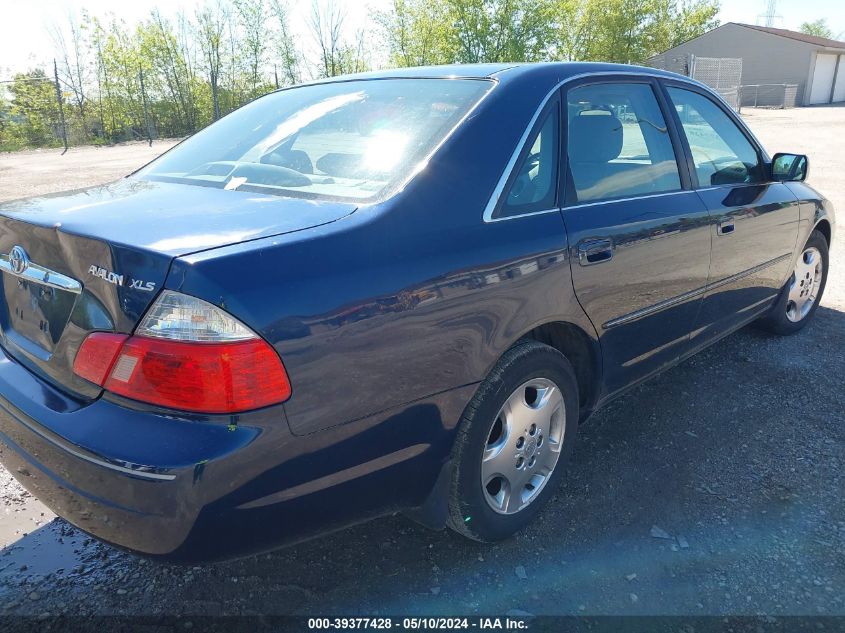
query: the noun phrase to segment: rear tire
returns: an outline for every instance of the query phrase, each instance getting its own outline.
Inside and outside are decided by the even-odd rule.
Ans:
[[[826,284],[829,265],[829,246],[823,234],[818,231],[813,231],[802,250],[793,272],[782,289],[777,301],[772,307],[769,313],[758,321],[757,325],[765,330],[778,335],[788,335],[796,333],[805,327],[813,317],[821,300]]]
[[[452,454],[454,467],[449,498],[449,526],[460,534],[477,541],[494,542],[507,538],[533,520],[556,490],[575,441],[579,414],[577,381],[571,364],[558,350],[535,341],[526,341],[517,344],[505,353],[481,385],[463,413]]]

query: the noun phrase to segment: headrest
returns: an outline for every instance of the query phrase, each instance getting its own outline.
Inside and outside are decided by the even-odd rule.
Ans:
[[[317,168],[325,174],[332,176],[353,178],[358,177],[362,160],[362,155],[358,154],[350,154],[333,152],[325,154],[316,161]]]
[[[579,114],[572,118],[569,125],[569,137],[568,144],[570,159],[574,162],[607,162],[618,157],[622,149],[623,133],[621,121],[614,114]]]

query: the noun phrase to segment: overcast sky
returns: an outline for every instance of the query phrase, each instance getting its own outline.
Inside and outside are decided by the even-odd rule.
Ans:
[[[56,21],[66,22],[68,15],[79,15],[83,6],[92,14],[103,17],[110,11],[130,23],[145,18],[153,7],[160,7],[164,15],[171,15],[183,9],[191,15],[202,0],[5,0],[6,6],[0,25],[0,79],[9,79],[15,72],[38,66],[46,70],[53,57],[53,45],[47,31],[48,25]],[[802,22],[825,18],[835,35],[845,40],[845,5],[842,0],[779,0],[775,26],[796,30]],[[763,0],[722,0],[721,22],[763,23],[760,17],[767,3]],[[335,0],[347,10],[347,25],[351,31],[371,25],[370,17],[373,10],[383,9],[391,4],[391,0]],[[313,46],[313,39],[307,30],[306,23],[311,1],[300,0],[288,3],[294,8],[291,18],[291,29],[309,48]]]

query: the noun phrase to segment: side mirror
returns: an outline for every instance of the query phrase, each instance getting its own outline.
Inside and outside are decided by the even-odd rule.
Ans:
[[[807,155],[801,155],[785,153],[777,153],[773,158],[771,166],[772,174],[772,180],[781,182],[796,181],[804,181],[807,177],[809,169],[809,163]]]

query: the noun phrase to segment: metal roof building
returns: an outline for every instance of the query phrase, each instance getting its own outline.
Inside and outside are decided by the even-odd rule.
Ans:
[[[845,102],[845,42],[783,29],[735,23],[727,23],[649,59],[649,64],[683,72],[686,68],[684,61],[693,57],[716,58],[737,58],[742,60],[742,83],[744,99],[753,87],[778,85],[794,87],[796,105],[809,105]]]

